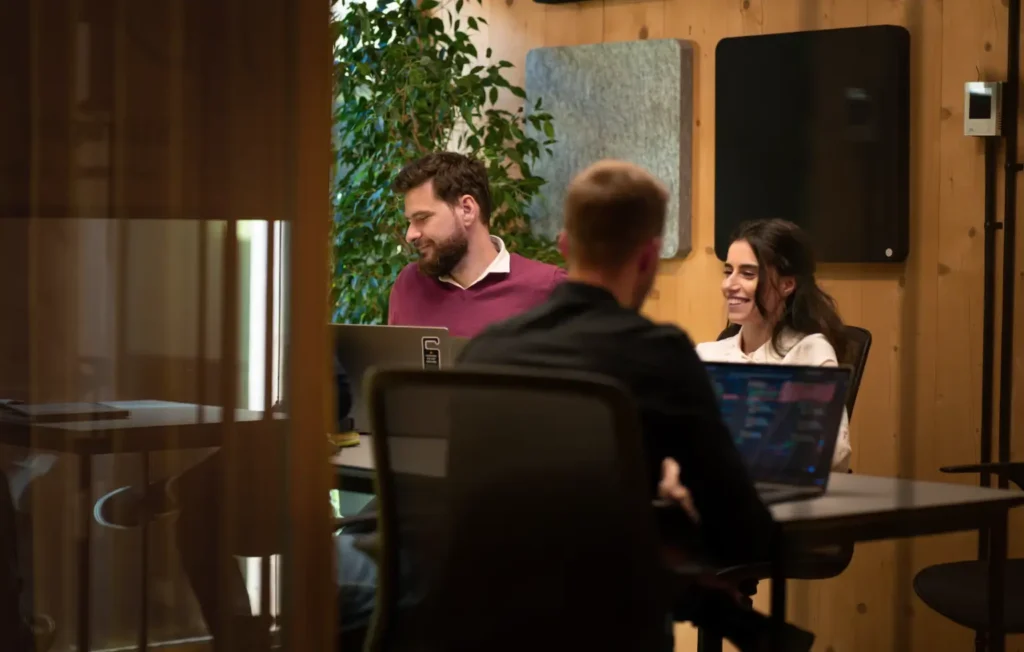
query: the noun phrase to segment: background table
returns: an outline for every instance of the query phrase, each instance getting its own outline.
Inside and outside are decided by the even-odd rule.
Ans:
[[[989,604],[992,632],[989,642],[991,652],[1004,652],[1006,634],[1002,632],[1005,564],[1007,549],[1007,521],[1009,509],[1024,504],[1024,492],[983,488],[969,485],[844,474],[832,474],[827,493],[816,499],[778,504],[771,507],[771,511],[782,532],[783,544],[773,563],[772,582],[772,614],[784,618],[786,604],[784,551],[796,548],[855,543],[974,530],[989,529],[991,546],[989,557]],[[343,449],[330,459],[338,472],[342,489],[372,494],[374,469],[371,436],[362,436],[360,446]]]
[[[990,652],[1005,652],[1005,634],[1002,630],[1004,614],[1004,579],[1007,550],[1007,522],[1009,509],[1024,503],[1024,493],[966,485],[844,474],[832,474],[826,495],[812,500],[774,505],[771,510],[783,533],[783,545],[773,561],[771,613],[785,617],[785,550],[795,547],[809,547],[833,544],[845,544],[974,530],[990,529],[989,573],[989,609],[991,628],[989,647]]]
[[[77,533],[79,540],[78,651],[90,651],[91,533],[90,526],[93,504],[91,492],[93,455],[133,453],[142,454],[143,486],[149,483],[148,452],[220,447],[223,436],[223,411],[221,407],[159,401],[103,402],[131,413],[126,419],[94,420],[34,424],[0,417],[0,443],[13,446],[75,454],[79,461],[79,496]],[[240,409],[235,411],[236,433],[241,436],[267,432],[269,423],[274,428],[285,428],[285,415],[275,414],[273,420],[263,418],[265,413]],[[141,617],[139,647],[144,651],[148,646],[148,526],[144,518],[142,529]]]
[[[372,436],[368,435],[361,435],[359,446],[342,448],[330,458],[330,462],[336,470],[338,478],[338,486],[341,490],[369,494],[375,493],[374,483],[375,467],[373,459]]]

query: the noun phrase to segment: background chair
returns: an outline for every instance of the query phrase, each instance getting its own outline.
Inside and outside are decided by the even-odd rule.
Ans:
[[[369,391],[380,512],[381,558],[377,611],[368,649],[470,650],[520,651],[524,649],[655,650],[663,646],[668,626],[665,576],[658,559],[656,534],[637,418],[626,392],[605,381],[579,375],[504,369],[465,369],[448,371],[384,370],[371,376]]]
[[[914,576],[914,591],[930,608],[956,623],[975,631],[975,647],[977,652],[988,650],[988,636],[991,632],[988,610],[988,562],[983,560],[944,563],[927,567]],[[1004,628],[1007,634],[1024,634],[1024,558],[1006,560]],[[1008,462],[945,467],[939,469],[945,473],[969,473],[990,472],[1006,479],[1024,490],[1024,462]]]
[[[794,557],[786,562],[786,576],[790,579],[813,580],[829,579],[837,576],[847,569],[852,559],[854,546],[850,544],[796,552]],[[846,404],[847,416],[851,422],[857,396],[870,351],[872,339],[870,332],[860,327],[843,326],[848,343],[841,363],[853,367]],[[758,582],[771,578],[771,565],[759,563],[728,568],[720,571],[719,576],[732,582],[750,599],[756,594]],[[699,634],[698,649],[704,652],[721,649],[723,640],[702,630]],[[734,336],[740,331],[740,325],[731,324],[718,335],[718,340]]]
[[[847,339],[847,349],[840,363],[849,365],[853,367],[850,386],[846,403],[847,415],[848,419],[852,420],[856,400],[872,343],[872,337],[870,332],[863,328],[848,325],[843,328]]]

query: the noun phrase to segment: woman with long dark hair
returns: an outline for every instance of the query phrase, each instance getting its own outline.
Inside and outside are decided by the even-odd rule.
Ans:
[[[806,235],[797,225],[781,218],[745,223],[734,236],[725,262],[722,289],[727,305],[728,322],[740,326],[739,333],[721,340],[699,344],[696,349],[702,360],[713,361],[822,366],[836,366],[845,352],[847,343],[834,299],[818,286],[815,276],[816,266],[813,250]],[[848,468],[851,451],[847,416],[844,412],[832,465],[834,471]]]

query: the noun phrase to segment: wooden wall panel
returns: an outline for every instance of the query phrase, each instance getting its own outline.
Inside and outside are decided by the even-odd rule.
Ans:
[[[1004,3],[979,3],[969,0],[601,0],[546,7],[526,0],[484,0],[490,23],[487,42],[497,57],[510,60],[521,74],[528,48],[650,38],[692,39],[696,46],[693,200],[693,251],[685,260],[666,262],[645,311],[653,317],[678,323],[698,342],[714,338],[725,323],[719,287],[722,266],[713,253],[715,46],[725,36],[882,24],[904,25],[911,31],[911,256],[899,267],[864,265],[824,265],[820,281],[838,300],[845,320],[869,329],[875,338],[852,426],[854,470],[867,474],[939,480],[938,466],[975,460],[979,438],[983,241],[983,160],[980,141],[962,136],[962,90],[965,80],[1002,78],[1005,72],[1007,11]],[[791,583],[791,618],[818,633],[817,651],[971,649],[973,634],[935,615],[912,594],[912,575],[926,564],[972,557],[976,551],[973,534],[858,546],[851,569],[832,581]],[[1024,521],[1016,514],[1011,522],[1012,552],[1024,552]],[[678,628],[677,650],[693,649],[695,638],[690,627]],[[1024,380],[1019,374],[1013,401],[1018,419]],[[1015,355],[1018,367],[1024,359],[1024,338],[1018,336]],[[1021,451],[1024,435],[1015,433],[1013,450]],[[1009,649],[1024,650],[1024,641],[1011,639]],[[974,477],[945,477],[949,481],[976,482]],[[757,604],[767,607],[763,590]]]

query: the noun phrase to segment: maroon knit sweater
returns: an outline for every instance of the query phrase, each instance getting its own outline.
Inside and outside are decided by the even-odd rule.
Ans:
[[[390,293],[388,325],[398,326],[446,327],[452,336],[472,337],[491,324],[513,317],[545,301],[553,288],[566,278],[566,271],[556,266],[528,259],[513,253],[510,257],[510,273],[492,273],[467,289],[429,277],[420,272],[415,263],[406,266],[400,273]]]

